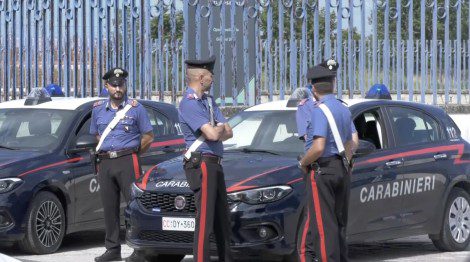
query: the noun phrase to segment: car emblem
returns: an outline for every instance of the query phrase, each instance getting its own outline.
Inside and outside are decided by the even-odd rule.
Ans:
[[[177,196],[174,201],[174,205],[177,210],[181,210],[184,209],[184,208],[186,204],[186,200],[184,196]]]

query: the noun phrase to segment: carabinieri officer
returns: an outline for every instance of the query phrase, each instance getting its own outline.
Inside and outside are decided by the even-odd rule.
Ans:
[[[317,101],[311,111],[311,120],[306,133],[306,143],[311,145],[307,150],[305,155],[299,162],[299,166],[306,175],[306,202],[308,206],[307,221],[299,233],[301,240],[299,254],[302,261],[347,261],[346,227],[347,223],[350,178],[349,173],[349,163],[343,161],[345,155],[350,159],[354,148],[353,135],[356,131],[352,122],[350,110],[342,102],[336,99],[333,93],[336,81],[336,71],[338,64],[333,60],[328,60],[309,70],[308,78],[313,82],[313,94]],[[324,112],[319,106],[323,103],[331,113],[336,124],[342,144],[345,148],[344,152],[340,152],[333,136],[332,129]],[[308,230],[311,234],[311,240],[307,239]]]
[[[205,60],[186,60],[186,75],[188,87],[179,106],[179,118],[187,149],[183,164],[188,182],[195,195],[197,211],[193,251],[195,262],[210,261],[210,247],[209,236],[212,231],[216,239],[219,261],[233,261],[230,249],[230,231],[231,231],[226,188],[223,170],[221,164],[223,153],[223,146],[222,142],[232,137],[232,131],[212,97],[206,93],[211,89],[215,56]]]
[[[124,197],[127,203],[130,199],[130,186],[141,174],[141,169],[138,154],[146,151],[153,140],[152,128],[145,108],[135,100],[131,100],[127,98],[126,78],[128,74],[123,68],[113,68],[104,75],[105,85],[109,95],[109,99],[99,101],[94,104],[90,128],[90,133],[96,136],[99,141],[96,151],[99,162],[98,167],[98,179],[100,186],[100,193],[104,211],[105,227],[106,234],[105,241],[106,252],[102,255],[95,258],[96,262],[121,260],[121,249],[119,237],[120,227],[120,192]]]

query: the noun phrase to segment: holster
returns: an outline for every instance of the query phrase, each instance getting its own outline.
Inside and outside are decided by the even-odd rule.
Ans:
[[[191,152],[191,156],[189,159],[185,159],[185,157],[183,161],[185,166],[185,167],[190,168],[197,168],[200,166],[202,157],[202,153],[200,152],[194,151],[196,152]]]

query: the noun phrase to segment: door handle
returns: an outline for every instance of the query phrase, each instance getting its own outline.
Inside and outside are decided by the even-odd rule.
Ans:
[[[443,153],[438,154],[434,155],[434,159],[437,160],[443,159],[447,159],[447,154]]]
[[[385,163],[387,167],[392,168],[390,167],[395,167],[400,165],[404,163],[403,162],[402,160],[392,160],[390,161],[389,161]]]

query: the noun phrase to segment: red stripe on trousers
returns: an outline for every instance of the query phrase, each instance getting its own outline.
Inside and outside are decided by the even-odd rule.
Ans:
[[[138,158],[136,154],[134,152],[132,155],[134,171],[136,180],[140,177],[140,169],[138,161]]]
[[[307,219],[305,224],[304,227],[302,235],[301,250],[301,258],[300,256],[301,262],[305,262],[306,260],[306,240],[307,234],[309,227],[310,215],[307,209]]]
[[[199,223],[199,229],[198,244],[198,248],[197,261],[199,262],[203,262],[204,252],[203,250],[204,248],[205,226],[206,222],[206,213],[207,191],[207,167],[205,162],[201,162],[202,178],[202,183],[201,188],[202,192],[201,207],[201,215]]]
[[[319,200],[318,191],[315,179],[315,174],[313,170],[311,172],[311,178],[312,194],[313,198],[316,217],[317,222],[317,226],[320,238],[321,256],[323,262],[327,262],[326,249],[325,242],[323,225],[321,209]]]

